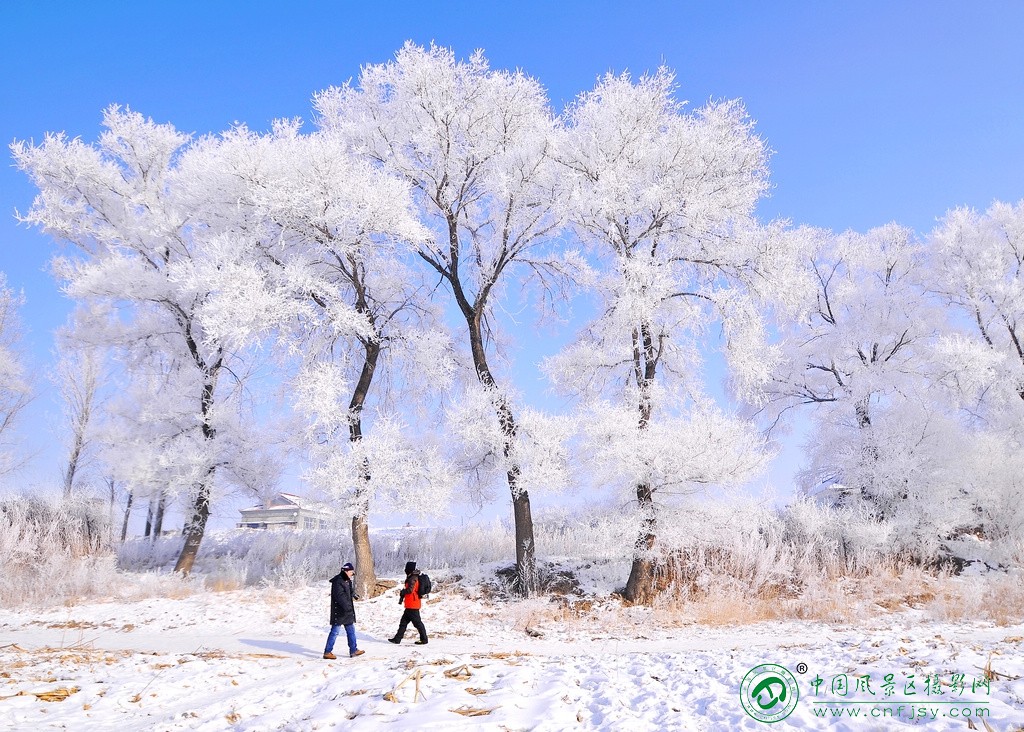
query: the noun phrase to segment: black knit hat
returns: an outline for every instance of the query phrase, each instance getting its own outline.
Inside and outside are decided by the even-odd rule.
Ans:
[[[408,575],[413,573],[416,569],[416,561],[411,561],[406,563],[405,568],[405,574]]]
[[[340,568],[344,571],[355,571],[355,570],[354,566],[349,562],[347,562]]]

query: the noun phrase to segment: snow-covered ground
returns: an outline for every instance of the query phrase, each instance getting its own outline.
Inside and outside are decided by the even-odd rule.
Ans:
[[[462,588],[438,593],[422,611],[431,639],[427,647],[414,646],[412,629],[401,647],[385,641],[394,633],[401,610],[395,590],[357,605],[359,645],[367,654],[354,660],[346,657],[342,633],[338,661],[322,660],[328,592],[323,588],[245,590],[126,602],[101,602],[38,610],[0,610],[0,729],[149,730],[445,730],[471,728],[497,730],[746,730],[771,729],[888,730],[892,729],[969,730],[964,714],[987,708],[989,729],[1003,731],[1024,727],[1024,625],[1001,627],[988,623],[939,623],[912,611],[887,615],[857,626],[795,621],[724,627],[659,622],[651,610],[598,601],[587,613],[544,599],[497,603]],[[770,728],[747,714],[741,704],[740,685],[750,669],[770,662],[794,672],[801,695],[794,712]],[[833,681],[845,673],[851,689],[845,698],[832,691]],[[987,691],[978,687],[987,666],[997,674]],[[899,688],[885,697],[885,674],[892,673]],[[855,688],[857,677],[866,677],[874,696]],[[904,693],[909,674],[915,677],[916,694]],[[871,699],[874,704],[837,703]]]

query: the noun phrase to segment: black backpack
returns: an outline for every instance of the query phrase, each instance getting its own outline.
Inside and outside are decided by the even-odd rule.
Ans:
[[[419,585],[418,586],[418,595],[422,597],[430,594],[432,590],[432,584],[428,575],[424,573],[420,573],[418,576]]]

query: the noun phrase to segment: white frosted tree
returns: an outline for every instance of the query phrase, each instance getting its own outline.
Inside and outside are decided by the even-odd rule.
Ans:
[[[588,397],[596,410],[587,431],[601,473],[619,477],[635,498],[640,522],[625,596],[632,601],[649,602],[656,591],[658,511],[673,495],[692,492],[703,485],[741,481],[760,463],[760,441],[749,426],[719,412],[702,393],[701,352],[709,343],[709,330],[717,323],[726,328],[731,347],[753,354],[751,343],[763,339],[763,329],[749,289],[764,268],[765,238],[754,234],[752,209],[767,187],[767,152],[738,101],[714,103],[688,114],[676,98],[673,74],[664,68],[635,82],[627,75],[608,75],[567,110],[556,151],[562,175],[572,184],[568,214],[595,267],[588,284],[600,299],[600,313],[572,345],[547,364],[556,384]]]
[[[488,393],[502,432],[503,446],[497,458],[512,497],[518,588],[527,595],[535,590],[537,579],[533,523],[529,491],[522,486],[514,447],[520,423],[509,391],[500,384],[493,365],[496,331],[495,306],[505,292],[532,277],[545,304],[558,290],[564,262],[543,248],[559,227],[556,209],[559,174],[549,157],[552,118],[541,84],[522,73],[491,70],[481,52],[474,53],[468,61],[458,61],[450,50],[433,46],[427,49],[407,43],[392,62],[364,67],[356,84],[327,90],[315,97],[320,126],[349,140],[354,150],[411,185],[423,222],[432,234],[417,250],[422,261],[448,287],[464,326],[475,376]]]
[[[111,106],[103,115],[104,130],[96,145],[50,133],[39,145],[20,142],[11,145],[17,166],[29,175],[39,191],[30,211],[21,218],[60,240],[75,245],[78,254],[54,260],[54,271],[69,296],[119,317],[97,317],[95,337],[107,337],[107,344],[120,350],[127,367],[156,387],[147,391],[154,401],[136,406],[158,433],[174,439],[174,453],[165,453],[165,459],[174,461],[180,488],[187,493],[186,538],[174,571],[189,574],[206,528],[218,470],[234,459],[238,441],[227,439],[239,429],[239,382],[247,372],[238,354],[208,335],[200,316],[211,290],[193,273],[205,270],[202,239],[214,221],[204,221],[195,214],[195,202],[212,194],[204,176],[203,148],[169,125],[156,123],[128,110]]]
[[[1015,204],[996,202],[983,214],[963,207],[950,211],[929,237],[931,252],[929,285],[959,316],[957,332],[943,340],[942,349],[947,369],[944,382],[953,386],[960,402],[984,418],[987,427],[1012,432],[1017,442],[1024,442],[1024,200]]]
[[[218,161],[217,196],[235,202],[232,215],[214,241],[216,267],[204,276],[218,282],[219,296],[210,302],[208,326],[230,338],[273,338],[282,359],[298,361],[291,386],[294,402],[307,421],[305,446],[314,465],[309,475],[314,485],[350,510],[357,569],[357,595],[371,597],[377,582],[369,538],[369,515],[373,505],[436,511],[446,506],[452,479],[436,445],[414,443],[402,426],[399,401],[421,402],[424,395],[447,386],[452,370],[447,338],[429,298],[431,288],[419,268],[410,266],[417,244],[429,236],[415,217],[408,184],[351,155],[344,138],[323,131],[300,135],[298,122],[279,122],[271,135],[258,135],[241,128],[208,145]],[[371,431],[368,427],[372,415],[380,415]]]
[[[24,457],[20,454],[15,436],[18,419],[32,398],[32,389],[20,345],[23,329],[18,310],[24,303],[24,297],[7,286],[6,275],[0,271],[0,476],[6,475],[24,463]]]
[[[891,223],[863,234],[854,232],[838,234],[806,227],[790,233],[808,252],[804,285],[780,312],[778,356],[763,389],[762,415],[774,424],[790,409],[812,408],[813,430],[810,465],[802,476],[806,492],[822,490],[841,505],[859,504],[877,519],[891,519],[901,508],[912,513],[920,508],[919,489],[929,483],[920,478],[928,437],[937,435],[936,424],[947,422],[926,392],[932,372],[932,348],[942,326],[942,312],[925,294],[920,281],[925,252],[910,230]],[[919,419],[919,429],[908,428],[913,419]]]
[[[108,467],[107,476],[110,481],[124,485],[128,492],[124,531],[132,505],[137,502],[146,504],[145,538],[155,538],[162,534],[165,511],[187,497],[178,494],[179,486],[190,486],[193,480],[202,476],[204,459],[194,457],[203,453],[196,447],[190,427],[192,420],[190,404],[180,401],[175,391],[174,375],[167,372],[158,357],[152,356],[143,362],[134,362],[130,371],[113,379],[114,395],[105,407],[105,420],[95,429],[98,458]],[[200,476],[194,474],[193,467],[199,467]]]
[[[949,211],[929,236],[928,288],[948,306],[950,314],[949,332],[941,338],[937,350],[939,384],[974,434],[956,449],[970,467],[964,473],[965,499],[972,511],[954,538],[953,553],[969,558],[974,544],[983,543],[999,562],[1009,559],[1015,550],[1018,562],[1024,541],[1024,510],[1020,505],[1020,456],[1024,451],[1024,227],[1024,200],[1015,204],[995,202],[983,213],[965,207]]]
[[[67,497],[72,495],[78,483],[82,481],[95,453],[95,439],[100,409],[101,389],[105,381],[105,351],[76,339],[78,324],[73,317],[70,324],[58,334],[56,362],[51,378],[62,398],[64,428],[67,432],[67,458],[62,471],[63,494]]]

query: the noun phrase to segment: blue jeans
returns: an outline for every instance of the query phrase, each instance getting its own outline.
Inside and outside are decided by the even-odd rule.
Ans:
[[[343,626],[339,625],[332,625],[328,637],[324,653],[330,653],[333,651],[336,639],[339,634],[341,627],[345,628],[348,646],[350,655],[357,650],[356,636],[354,624],[348,624]]]

